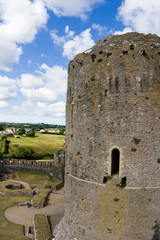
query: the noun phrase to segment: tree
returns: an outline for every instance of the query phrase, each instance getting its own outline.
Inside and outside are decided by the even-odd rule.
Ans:
[[[0,125],[0,131],[4,130],[4,129],[2,125]]]
[[[59,134],[62,135],[66,134],[65,133],[65,128],[60,128]]]
[[[19,128],[18,133],[17,131],[17,135],[23,136],[21,135],[25,134],[25,129],[23,128]]]
[[[31,137],[35,136],[35,131],[33,130],[29,130],[31,131],[26,132],[26,136]]]
[[[26,147],[16,147],[14,151],[11,155],[11,157],[21,159],[32,159],[33,155],[34,152],[32,148],[28,147],[24,148]]]

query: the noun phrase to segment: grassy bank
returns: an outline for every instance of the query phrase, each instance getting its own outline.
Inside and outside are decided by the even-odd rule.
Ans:
[[[65,147],[65,136],[63,135],[45,134],[41,134],[40,132],[36,132],[36,133],[35,137],[24,137],[18,138],[10,137],[6,138],[10,141],[9,148],[9,153],[10,153],[14,152],[15,148],[19,146],[22,147],[31,147],[35,153],[35,157],[37,153],[37,156],[43,156],[40,158],[45,159],[53,159],[53,155],[54,151],[62,149],[66,148]]]
[[[52,237],[51,233],[50,235],[49,227],[47,223],[45,215],[38,214],[40,215],[35,215],[35,226],[37,233],[37,240],[42,240],[47,238],[47,239]]]
[[[17,181],[21,181],[29,183],[31,187],[36,186],[37,188],[41,188],[45,185],[55,185],[59,182],[55,182],[50,178],[52,177],[46,174],[33,173],[27,172],[17,172],[12,174],[11,175],[12,179]]]

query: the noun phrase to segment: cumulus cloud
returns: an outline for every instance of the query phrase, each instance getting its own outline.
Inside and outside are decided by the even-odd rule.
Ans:
[[[17,97],[17,89],[18,89],[17,87],[16,80],[11,78],[9,78],[6,76],[0,76],[0,94],[1,92],[0,97],[0,108],[4,108],[9,106],[9,104],[10,103],[6,102],[12,99],[16,99]]]
[[[65,40],[65,37],[64,36],[60,37],[57,35],[57,30],[52,30],[50,33],[50,35],[56,45],[60,45],[60,46],[64,44]]]
[[[33,101],[29,100],[28,100],[24,102],[20,105],[17,105],[13,106],[11,112],[14,113],[19,112],[24,115],[28,116],[32,116],[45,117],[64,118],[65,116],[65,103],[60,101],[52,104],[42,103],[38,103],[40,102],[34,103]],[[1,106],[1,101],[0,103],[0,108]]]
[[[84,20],[88,19],[87,18],[87,13],[91,11],[96,4],[100,4],[104,2],[104,0],[67,0],[43,0],[47,7],[51,10],[58,16],[64,16],[75,17],[79,17]]]
[[[40,67],[40,73],[43,79],[46,83],[45,84],[46,88],[47,88],[51,90],[57,94],[60,95],[62,95],[66,93],[67,85],[67,70],[61,66],[57,65],[56,65],[52,67],[47,66],[46,64],[42,64]]]
[[[117,35],[121,35],[129,32],[133,32],[133,30],[129,27],[127,27],[122,30],[124,31],[115,31],[114,34]]]
[[[83,31],[78,35],[75,35],[75,32],[70,30],[69,31],[69,26],[66,26],[65,29],[65,36],[61,37],[58,36],[54,30],[54,34],[53,36],[53,31],[51,31],[51,37],[53,40],[55,44],[60,45],[63,47],[63,56],[66,56],[69,60],[73,58],[76,54],[80,53],[94,46],[95,44],[94,40],[92,39],[91,30],[90,28]],[[59,38],[64,40],[59,43],[57,42]]]
[[[29,88],[40,87],[44,85],[44,84],[43,80],[39,77],[35,76],[32,74],[23,74],[22,73],[21,78],[19,82],[19,86],[23,88]]]
[[[9,105],[10,104],[6,101],[0,101],[0,109],[4,109],[8,107]]]
[[[51,103],[56,101],[57,99],[57,93],[53,92],[47,88],[45,86],[44,88],[32,89],[34,88],[30,89],[21,88],[21,91],[22,95],[29,99],[31,99],[35,101],[44,102],[46,102]]]
[[[18,97],[17,96],[17,93],[15,92],[10,91],[9,87],[0,87],[0,92],[1,92],[0,96],[0,100],[8,100],[14,98]]]
[[[0,0],[0,37],[1,35],[0,44],[0,69],[6,71],[11,71],[11,68],[14,63],[18,63],[21,56],[23,52],[23,44],[32,43],[40,29],[45,27],[49,16],[47,12],[48,9],[54,12],[55,15],[60,16],[79,17],[82,19],[86,19],[88,14],[93,8],[97,4],[103,4],[104,0],[66,0],[65,1],[61,0],[18,0],[15,1],[11,0]],[[57,33],[56,31],[52,31],[51,35],[56,44],[64,44],[66,39],[63,37],[58,37]],[[74,36],[74,32],[66,28],[66,34],[69,38]],[[66,48],[71,44],[72,46],[76,44],[71,42],[66,45]],[[67,49],[65,49],[65,54],[70,54]],[[72,48],[77,49],[77,45]],[[29,60],[28,64],[32,63]],[[85,39],[88,41],[90,39]]]
[[[22,44],[31,43],[34,39],[37,33],[40,28],[45,27],[48,17],[47,11],[42,1],[40,0],[31,1],[29,0],[17,0],[15,1],[11,0],[3,1],[5,0],[0,0],[0,37],[1,35],[0,44],[0,69],[7,71],[11,70],[10,69],[10,65],[14,63],[18,63],[20,56],[22,53],[22,47],[19,45]]]
[[[65,114],[65,104],[62,100],[64,100],[66,92],[67,86],[67,70],[61,66],[57,65],[50,67],[46,64],[42,64],[37,71],[33,74],[22,74],[20,78],[15,79],[9,78],[5,76],[0,76],[0,109],[8,108],[6,112],[13,114],[19,113],[21,115],[32,116],[36,114],[38,116],[50,116],[63,119]]]
[[[92,24],[92,26],[91,27],[96,30],[98,31],[98,35],[106,35],[107,33],[107,27],[106,26],[102,26],[98,24],[94,24],[96,23]]]
[[[15,79],[9,78],[6,76],[0,76],[0,86],[3,87],[8,87],[10,91],[11,90],[17,90],[17,86],[16,81]]]
[[[42,64],[40,67],[39,71],[37,71],[37,77],[36,75],[28,74],[22,74],[21,78],[19,82],[20,90],[23,96],[29,100],[35,101],[41,103],[48,103],[52,104],[58,101],[58,100],[60,96],[65,94],[66,93],[67,83],[67,70],[60,66],[56,65],[52,67],[47,66],[46,64]]]
[[[159,29],[160,23],[160,4],[159,0],[140,0],[142,1],[136,0],[123,0],[122,4],[118,10],[118,19],[122,21],[125,26],[128,27],[134,31],[145,33],[154,33],[160,35],[160,27]]]

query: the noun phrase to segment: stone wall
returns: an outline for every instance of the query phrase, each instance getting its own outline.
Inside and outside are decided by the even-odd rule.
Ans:
[[[58,228],[59,229],[56,236],[58,240],[65,236],[66,240],[78,239],[117,240],[152,240],[153,232],[152,226],[159,214],[160,208],[159,191],[160,193],[160,123],[160,38],[155,35],[146,35],[135,33],[128,33],[128,34],[116,36],[110,36],[104,39],[100,40],[91,52],[79,54],[70,62],[68,71],[69,75],[67,96],[66,117],[66,165],[65,216]],[[112,174],[113,161],[113,150],[117,149],[120,155],[118,174]],[[127,186],[123,189],[118,188],[122,178],[125,178]],[[111,175],[113,175],[111,179],[107,181]]]
[[[53,161],[48,160],[50,161],[29,160],[19,159],[21,160],[15,159],[1,159],[0,162],[0,172],[3,173],[11,173],[17,171],[21,171],[39,173],[48,174],[52,176],[53,180],[58,181],[63,181],[64,179],[64,151],[61,150],[61,154],[59,157],[58,151],[55,155],[55,157]],[[60,163],[57,162],[59,161]]]

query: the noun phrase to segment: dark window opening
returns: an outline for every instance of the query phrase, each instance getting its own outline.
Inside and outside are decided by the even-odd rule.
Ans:
[[[130,50],[134,50],[134,45],[131,44],[130,46]]]
[[[82,67],[83,63],[83,60],[78,60],[77,63],[79,63]]]
[[[120,173],[119,172],[119,165],[120,157],[120,153],[118,149],[113,149],[112,152],[112,158],[111,169],[111,173],[112,175]]]
[[[103,52],[104,51],[99,51],[99,54],[102,54]]]
[[[146,51],[144,50],[142,50],[141,53],[142,55],[146,55]]]
[[[127,53],[129,52],[124,50],[123,53],[125,55],[129,54]]]
[[[121,180],[121,184],[122,186],[126,184],[126,177],[123,177]]]
[[[93,63],[96,58],[96,55],[94,54],[91,55],[91,58]]]
[[[158,55],[160,55],[160,52],[158,52]]]
[[[103,183],[106,183],[107,181],[107,177],[105,175],[103,178]]]
[[[111,53],[107,53],[107,58],[113,54]]]

